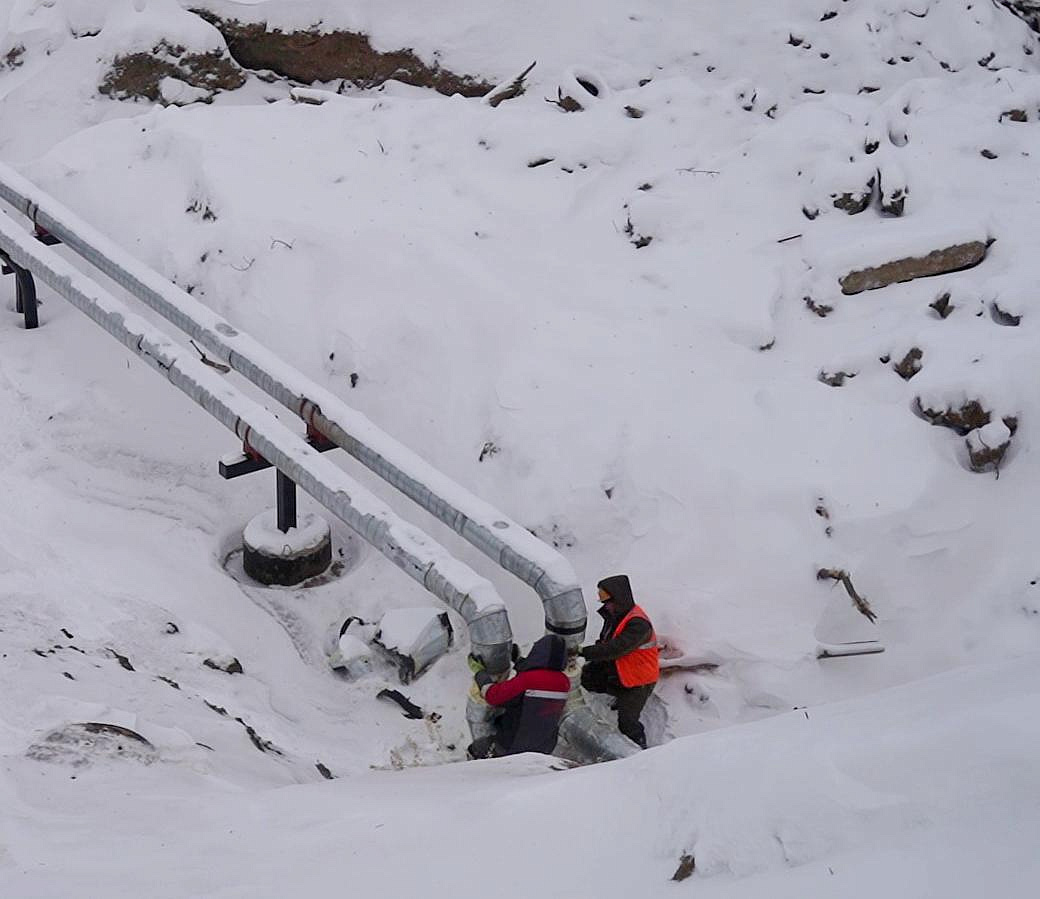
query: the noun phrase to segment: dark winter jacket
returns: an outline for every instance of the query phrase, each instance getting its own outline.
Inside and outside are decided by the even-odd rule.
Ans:
[[[562,637],[547,634],[535,642],[529,655],[516,663],[517,675],[505,681],[496,684],[486,672],[478,672],[477,682],[488,704],[505,709],[496,724],[497,731],[495,741],[502,754],[513,754],[530,751],[550,754],[557,743],[559,726],[570,687],[570,680],[563,672],[566,662],[566,647]]]
[[[631,618],[621,633],[614,637],[614,632],[621,621],[632,609],[635,604],[628,577],[623,574],[604,578],[597,586],[609,594],[610,599],[601,603],[598,613],[605,622],[595,645],[581,648],[581,654],[587,661],[614,661],[638,648],[650,639],[653,632],[650,622],[642,618]]]

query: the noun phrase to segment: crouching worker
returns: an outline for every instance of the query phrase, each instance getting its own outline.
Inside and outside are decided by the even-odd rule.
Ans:
[[[495,734],[470,743],[468,753],[471,758],[494,757],[529,752],[551,754],[556,745],[559,729],[570,687],[569,678],[563,673],[566,663],[566,644],[558,635],[545,635],[535,642],[529,655],[515,662],[516,675],[497,684],[477,657],[470,656],[470,667],[474,670],[476,683],[486,703],[502,710],[495,722]]]
[[[579,652],[586,661],[581,674],[581,684],[586,690],[614,695],[619,731],[641,747],[646,749],[646,738],[640,715],[659,677],[659,665],[657,637],[648,616],[634,601],[628,577],[623,574],[602,579],[598,585],[598,594],[601,605],[598,612],[605,622],[595,645],[582,647]]]

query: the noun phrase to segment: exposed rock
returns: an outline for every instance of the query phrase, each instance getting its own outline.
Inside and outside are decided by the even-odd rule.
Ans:
[[[935,250],[923,257],[906,257],[880,265],[852,271],[839,279],[843,294],[850,295],[904,281],[962,270],[979,264],[986,256],[987,244],[981,241],[972,241]]]
[[[987,159],[992,160],[999,158],[997,153],[987,148],[985,148],[980,151],[980,155]]]
[[[242,725],[255,748],[264,753],[272,753],[276,755],[284,755],[284,753],[269,740],[262,738],[250,724],[246,723],[240,716],[233,719]]]
[[[217,51],[202,54],[189,52],[183,47],[161,42],[149,53],[141,52],[117,56],[99,88],[101,93],[119,100],[146,99],[152,102],[164,102],[162,86],[164,79],[175,79],[189,86],[206,92],[206,98],[210,100],[217,91],[238,89],[245,81],[245,75],[227,54]]]
[[[969,456],[969,463],[973,472],[982,473],[993,471],[999,476],[999,470],[1010,444],[1012,432],[1004,421],[996,421],[969,433],[965,441]]]
[[[915,411],[934,425],[948,427],[963,436],[976,429],[988,425],[991,419],[991,413],[985,409],[979,400],[969,400],[958,409],[950,408],[938,409],[926,408],[918,396],[915,400]]]
[[[907,191],[903,188],[898,188],[890,194],[886,193],[882,193],[881,207],[884,212],[897,217],[903,215]]]
[[[835,387],[839,387],[843,386],[846,379],[850,379],[855,377],[857,373],[841,371],[831,373],[821,370],[818,375],[818,380],[829,386]]]
[[[317,25],[309,31],[286,32],[268,23],[245,23],[232,19],[224,19],[207,10],[194,10],[197,14],[217,28],[224,37],[231,55],[238,64],[247,69],[272,71],[287,78],[307,84],[342,79],[363,88],[376,87],[391,79],[415,86],[431,88],[445,95],[484,96],[495,87],[483,79],[457,74],[435,64],[427,65],[409,48],[382,53],[373,48],[367,34],[344,31],[320,32]]]
[[[875,181],[875,177],[871,176],[863,187],[852,191],[840,193],[831,193],[831,199],[834,207],[851,215],[860,213],[867,209],[873,196]]]
[[[9,69],[13,69],[21,66],[24,62],[23,58],[26,47],[20,44],[13,47],[4,55],[0,64]]]
[[[30,746],[26,753],[27,757],[39,761],[70,765],[75,768],[81,768],[98,761],[109,759],[124,759],[149,764],[158,759],[158,753],[153,745],[139,733],[118,725],[100,722],[70,723],[47,734],[41,741]]]
[[[114,649],[108,648],[108,651],[124,669],[133,672],[135,669],[129,658],[121,654]]]
[[[910,192],[905,175],[900,166],[890,164],[878,172],[880,204],[883,213],[896,217],[900,217],[904,214],[906,198]]]
[[[1028,122],[1028,116],[1026,111],[1022,109],[1011,109],[1001,113],[999,120],[1001,122],[1008,120],[1019,123]]]
[[[951,302],[951,293],[945,292],[928,305],[938,314],[941,319],[947,318],[955,307]]]
[[[243,674],[243,667],[237,658],[228,656],[223,656],[215,658],[205,658],[203,665],[214,670],[218,670],[230,674]]]
[[[680,858],[678,866],[671,879],[674,881],[682,881],[690,877],[695,872],[695,859],[693,855],[688,853],[683,853]]]
[[[893,369],[905,380],[909,380],[921,370],[921,360],[923,356],[923,351],[917,347],[912,347],[906,354],[901,361],[893,365]]]
[[[1015,315],[1005,311],[994,301],[990,308],[992,320],[1000,325],[1013,327],[1019,325],[1022,319],[1022,315]]]

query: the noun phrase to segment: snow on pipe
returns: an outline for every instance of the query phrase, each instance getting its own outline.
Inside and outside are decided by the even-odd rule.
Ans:
[[[563,637],[571,647],[582,643],[586,626],[586,608],[573,568],[559,553],[440,472],[332,394],[282,362],[273,353],[126,252],[9,167],[0,163],[0,197],[198,342],[455,531],[503,568],[534,588],[544,604],[546,629]],[[575,689],[560,732],[571,745],[592,762],[629,756],[639,748],[591,712]],[[473,649],[484,656],[490,672],[508,670],[502,658],[497,622],[469,622]],[[475,738],[489,732],[490,709],[483,701],[470,697],[465,714]],[[377,544],[373,544],[414,577],[417,572]],[[466,617],[461,609],[418,576],[425,586]],[[211,382],[215,376],[199,363],[193,368]],[[251,436],[251,446],[281,468]],[[503,606],[504,630],[512,636]],[[364,489],[352,482],[355,493]],[[296,481],[319,499],[304,483]]]
[[[546,630],[563,636],[570,647],[581,645],[586,628],[586,607],[573,567],[561,554],[436,469],[334,395],[284,363],[262,345],[123,250],[9,167],[0,163],[0,196],[196,341],[453,530],[503,568],[533,588],[543,602]]]
[[[423,532],[396,516],[388,507],[284,425],[274,415],[236,389],[163,333],[129,309],[51,250],[47,250],[5,216],[0,216],[0,246],[16,264],[28,269],[141,358],[290,478],[404,571],[465,618],[473,646],[484,658],[488,669],[495,673],[509,671],[512,637],[507,610],[492,584],[456,559]]]

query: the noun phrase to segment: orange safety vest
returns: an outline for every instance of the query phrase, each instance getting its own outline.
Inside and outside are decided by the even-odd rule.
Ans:
[[[619,658],[615,662],[620,682],[625,687],[635,687],[655,683],[659,677],[658,643],[656,634],[651,623],[651,635],[649,640],[625,655]],[[614,632],[613,637],[617,637],[632,618],[641,618],[650,623],[649,616],[636,604],[621,621]]]

